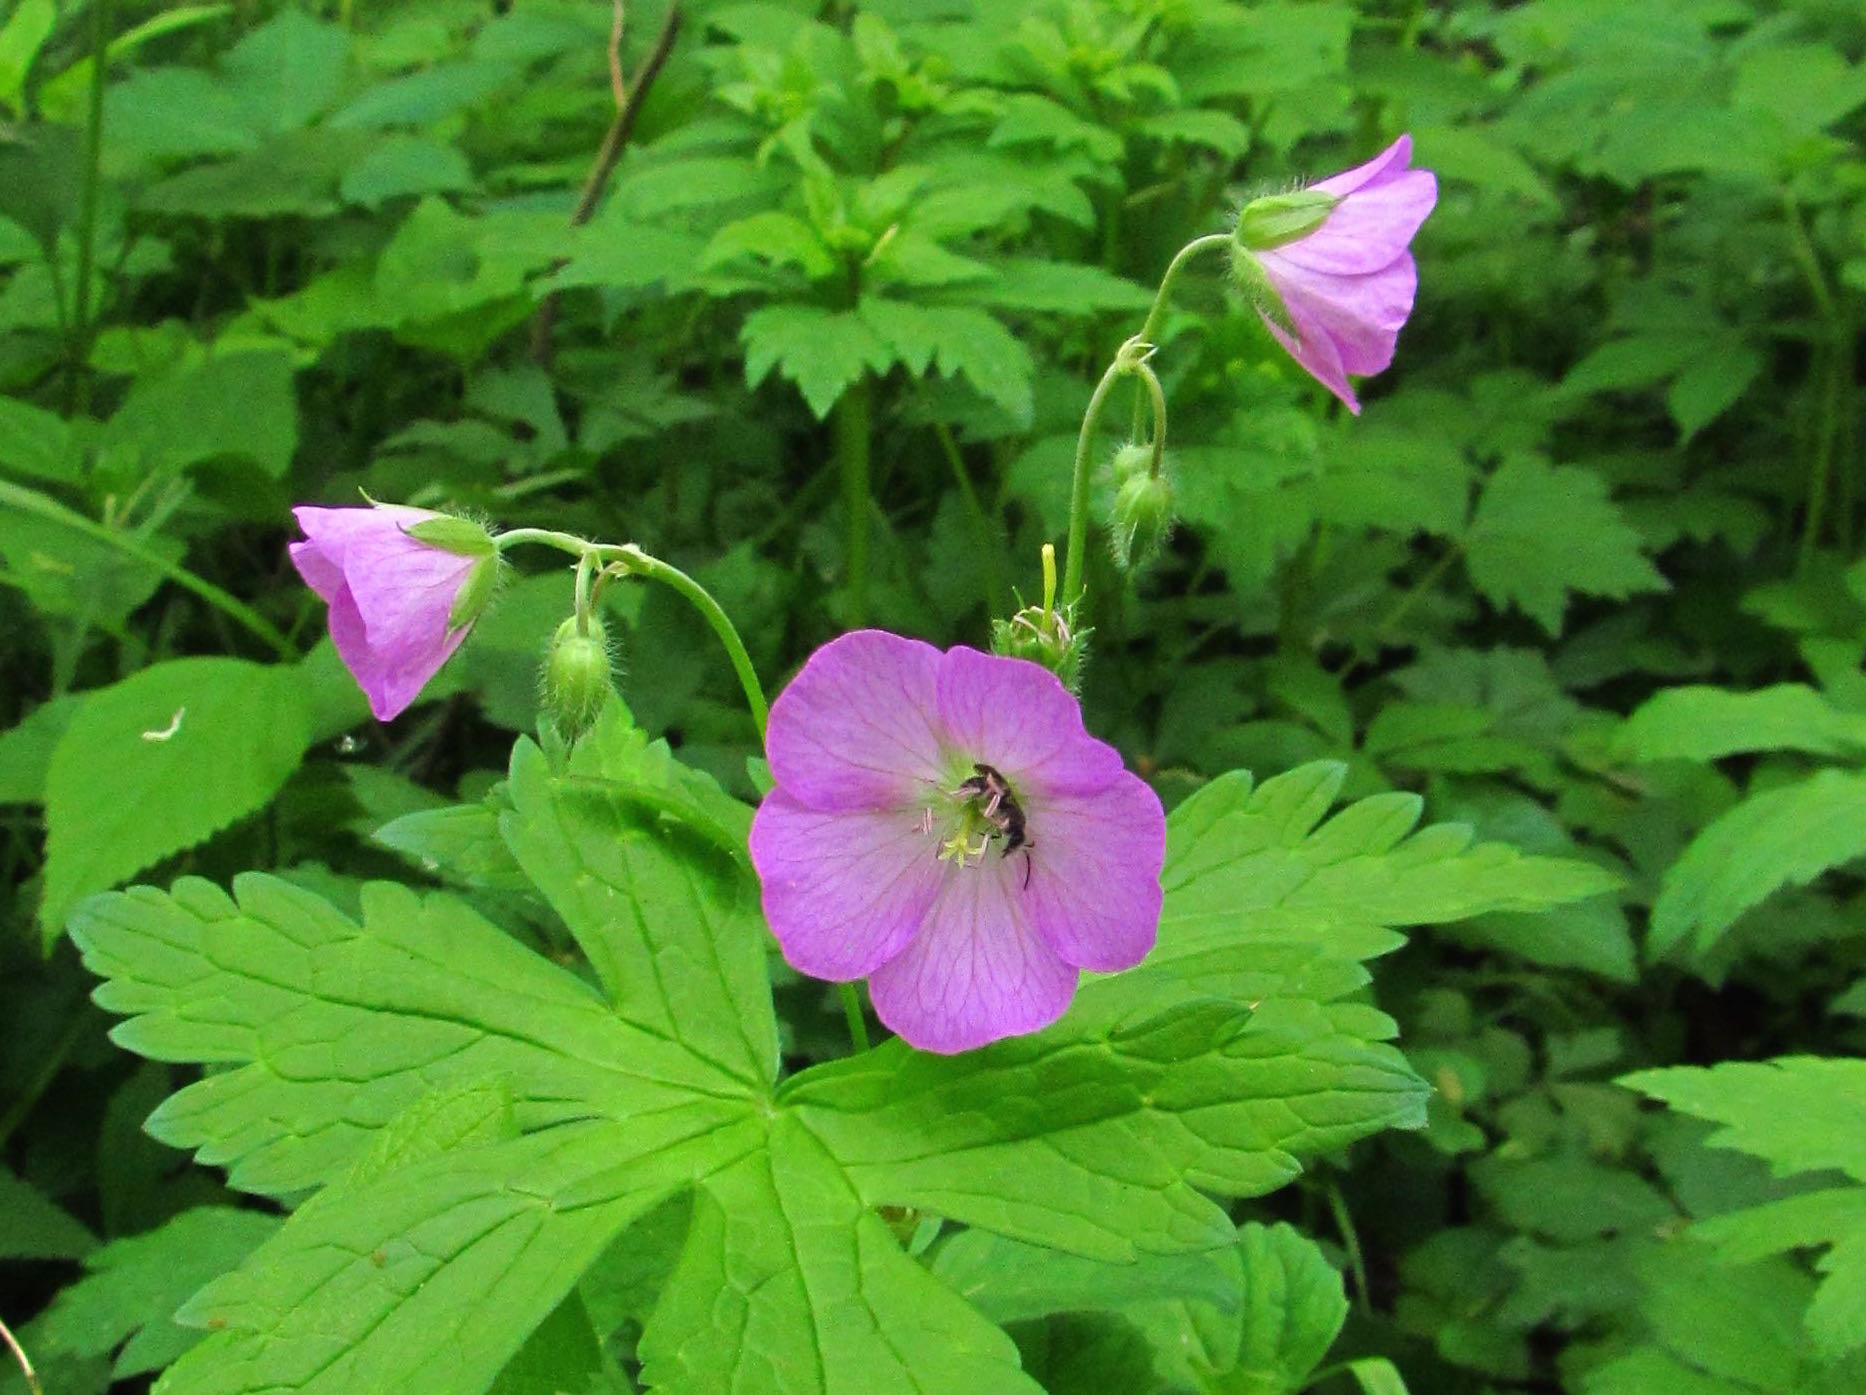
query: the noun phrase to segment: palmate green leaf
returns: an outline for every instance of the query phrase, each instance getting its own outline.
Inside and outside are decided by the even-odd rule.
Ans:
[[[629,1220],[750,1142],[746,1129],[685,1131],[661,1115],[626,1125],[613,1120],[589,1121],[440,1155],[399,1168],[359,1187],[333,1189],[299,1211],[242,1269],[197,1294],[180,1316],[212,1333],[161,1381],[163,1395],[238,1395],[290,1389],[308,1395],[351,1395],[360,1391],[420,1390],[425,1395],[472,1395],[515,1355],[528,1334],[570,1291],[582,1270]]]
[[[745,371],[747,386],[756,388],[774,369],[796,385],[819,420],[825,418],[845,391],[869,373],[884,373],[899,355],[859,317],[810,305],[779,304],[766,306],[747,316],[740,334],[746,348]]]
[[[311,893],[267,876],[238,878],[233,899],[205,881],[183,878],[167,896],[146,888],[88,902],[73,919],[73,934],[89,966],[111,979],[96,993],[100,1006],[132,1016],[113,1031],[120,1044],[156,1059],[210,1061],[231,1066],[181,1090],[151,1116],[148,1131],[174,1146],[196,1149],[201,1161],[229,1166],[231,1183],[245,1190],[282,1195],[328,1182],[349,1168],[379,1130],[431,1088],[498,1075],[509,1089],[521,1128],[536,1129],[580,1119],[665,1115],[729,1121],[746,1095],[743,1084],[672,1043],[620,1021],[584,982],[527,950],[458,902],[380,882],[365,888],[360,926]]]
[[[1704,828],[1666,872],[1650,921],[1649,944],[1652,955],[1663,955],[1689,939],[1699,952],[1711,948],[1742,914],[1785,885],[1805,885],[1831,869],[1866,854],[1866,775],[1830,768],[1800,782],[1752,794]]]
[[[1588,468],[1555,465],[1526,454],[1506,461],[1488,480],[1464,540],[1467,569],[1476,589],[1498,605],[1516,604],[1551,634],[1559,633],[1567,600],[1574,593],[1622,598],[1638,592],[1666,589],[1667,583],[1642,553],[1639,538],[1609,496],[1604,480]]]
[[[747,1157],[708,1181],[696,1203],[687,1246],[642,1341],[643,1375],[650,1388],[698,1392],[750,1390],[847,1392],[851,1395],[912,1395],[935,1389],[994,1395],[1037,1395],[1037,1386],[1021,1374],[1011,1342],[908,1256],[801,1115],[777,1117],[764,1152]]]
[[[58,740],[45,778],[46,858],[41,922],[48,940],[60,933],[66,914],[81,897],[114,885],[160,860],[194,845],[267,803],[300,763],[311,737],[310,718],[300,686],[289,669],[220,658],[190,658],[157,663],[112,686],[88,693]]]
[[[1029,352],[1005,327],[984,310],[969,306],[919,304],[868,296],[858,306],[857,315],[914,375],[923,375],[931,365],[948,377],[961,376],[977,391],[1019,421],[1029,421],[1034,365]]]
[[[1665,1102],[1676,1110],[1721,1125],[1707,1140],[1711,1146],[1736,1149],[1767,1160],[1779,1174],[1836,1169],[1866,1184],[1866,1061],[1802,1056],[1755,1062],[1727,1062],[1710,1068],[1682,1067],[1637,1072],[1621,1078],[1620,1083]]]
[[[155,1057],[221,1065],[157,1111],[152,1131],[232,1168],[235,1185],[277,1193],[325,1187],[241,1268],[190,1303],[185,1317],[212,1330],[164,1379],[163,1395],[421,1388],[425,1395],[478,1395],[530,1332],[558,1313],[579,1274],[634,1217],[694,1188],[687,1240],[640,1344],[652,1379],[679,1395],[731,1390],[808,1395],[959,1389],[1036,1395],[1004,1336],[903,1254],[874,1208],[891,1202],[1103,1258],[1204,1248],[1232,1238],[1225,1213],[1203,1193],[1262,1193],[1292,1176],[1303,1157],[1423,1116],[1424,1087],[1385,1040],[1393,1024],[1368,1005],[1339,1000],[1365,982],[1357,956],[1389,946],[1405,917],[1544,903],[1595,886],[1593,869],[1466,849],[1463,835],[1405,837],[1418,803],[1371,800],[1320,826],[1341,771],[1309,769],[1252,791],[1247,780],[1220,781],[1175,814],[1159,968],[1092,982],[1054,1029],[956,1058],[917,1055],[898,1042],[771,1087],[775,1051],[754,882],[741,854],[747,812],[630,727],[618,705],[560,766],[527,742],[515,752],[504,833],[520,864],[588,950],[601,989],[531,953],[452,899],[378,884],[364,889],[360,924],[311,894],[263,876],[239,879],[233,899],[199,880],[92,899],[73,930],[126,1046]],[[1329,872],[1347,865],[1374,889],[1363,897]],[[422,1139],[440,1131],[455,1146],[423,1156]]]
[[[1677,1111],[1720,1124],[1706,1141],[1711,1146],[1741,1150],[1768,1161],[1778,1174],[1840,1171],[1858,1183],[1866,1183],[1866,1062],[1850,1059],[1787,1057],[1764,1062],[1729,1062],[1710,1068],[1682,1067],[1636,1072],[1620,1082],[1668,1104]],[[1806,1309],[1805,1323],[1819,1353],[1833,1359],[1866,1347],[1866,1184],[1817,1190],[1712,1217],[1693,1226],[1693,1236],[1712,1245],[1723,1262],[1740,1266],[1801,1248],[1826,1248],[1816,1267],[1824,1276]]]
[[[675,1043],[752,1090],[763,1090],[777,1072],[777,1034],[767,986],[765,935],[756,892],[743,851],[750,828],[746,810],[704,776],[677,764],[666,746],[633,727],[620,704],[611,704],[561,773],[553,773],[543,752],[527,739],[515,747],[509,790],[513,808],[501,818],[502,833],[532,883],[549,899],[578,940],[620,1017]]]
[[[166,1367],[197,1341],[201,1334],[170,1322],[170,1318],[201,1286],[234,1268],[280,1227],[278,1217],[261,1212],[209,1206],[190,1209],[145,1234],[113,1241],[86,1257],[86,1277],[60,1291],[39,1328],[47,1350],[86,1356],[104,1356],[120,1348],[112,1372],[120,1379]]]
[[[1172,1387],[1255,1395],[1295,1395],[1324,1358],[1346,1318],[1347,1306],[1341,1277],[1313,1242],[1289,1226],[1249,1223],[1219,1248],[1181,1255],[1146,1255],[1131,1263],[1109,1263],[1081,1258],[971,1230],[941,1243],[930,1267],[996,1321],[1011,1321],[1067,1311],[1120,1312],[1143,1333],[1152,1350],[1155,1370]]]

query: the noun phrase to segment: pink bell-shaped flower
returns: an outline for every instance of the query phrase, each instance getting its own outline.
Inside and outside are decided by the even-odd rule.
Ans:
[[[1259,299],[1259,309],[1269,330],[1306,370],[1356,414],[1361,410],[1348,376],[1376,374],[1391,364],[1398,334],[1412,310],[1418,278],[1409,243],[1436,203],[1437,180],[1430,171],[1410,168],[1411,136],[1403,136],[1370,161],[1293,193],[1255,200],[1242,211],[1234,244],[1234,264],[1241,280]]]
[[[289,545],[291,560],[308,585],[329,604],[329,628],[337,650],[368,699],[372,713],[380,720],[390,720],[409,705],[464,639],[492,593],[499,561],[490,534],[471,521],[412,507],[375,504],[368,507],[298,507],[293,512],[306,539]]]

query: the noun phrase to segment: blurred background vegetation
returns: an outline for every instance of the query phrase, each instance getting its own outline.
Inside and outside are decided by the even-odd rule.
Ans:
[[[284,555],[292,502],[401,501],[643,544],[701,577],[735,617],[773,690],[814,644],[859,623],[976,645],[1066,525],[1068,464],[1087,392],[1186,239],[1224,228],[1240,197],[1358,161],[1407,130],[1442,194],[1418,241],[1419,305],[1361,419],[1348,418],[1281,353],[1211,263],[1188,273],[1160,338],[1181,522],[1165,556],[1134,582],[1093,560],[1088,716],[1172,802],[1221,770],[1345,761],[1350,795],[1399,786],[1491,837],[1601,861],[1626,878],[1618,898],[1424,931],[1379,967],[1374,991],[1436,1095],[1429,1129],[1364,1145],[1251,1214],[1293,1216],[1336,1245],[1356,1299],[1347,1346],[1393,1356],[1416,1391],[1837,1395],[1866,1388],[1866,1097],[1791,1065],[1667,1112],[1613,1081],[1634,1068],[1858,1054],[1866,1008],[1866,703],[1860,352],[1866,289],[1866,20],[1854,0],[1322,0],[902,0],[748,4],[578,0],[342,0],[328,4],[14,0],[0,13],[0,1111],[0,1315],[22,1330],[58,1393],[137,1388],[193,1338],[165,1315],[272,1225],[139,1127],[181,1073],[115,1051],[60,926],[75,899],[132,878],[270,868],[343,901],[371,874],[420,875],[419,853],[373,835],[393,818],[492,790],[514,734],[536,723],[536,656],[571,599],[565,571],[519,576],[425,704],[387,728],[371,724]],[[640,723],[746,796],[754,733],[711,638],[668,594],[611,587],[626,699]],[[216,739],[193,763],[100,761],[92,733],[132,712],[207,724]],[[786,1045],[798,1060],[839,1050],[832,1004],[792,984]],[[1077,1318],[1022,1332],[1031,1356],[1098,1339]],[[517,897],[509,920],[546,940],[557,932]]]

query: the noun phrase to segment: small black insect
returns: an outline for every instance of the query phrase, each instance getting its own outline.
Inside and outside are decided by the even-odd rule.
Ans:
[[[1027,837],[1026,815],[1000,772],[988,764],[974,763],[975,775],[962,782],[956,793],[986,799],[980,813],[995,829],[991,836],[1003,838],[1001,857],[1021,849],[1025,852],[1026,864],[1023,886],[1028,889],[1032,865],[1030,853],[1034,845]]]

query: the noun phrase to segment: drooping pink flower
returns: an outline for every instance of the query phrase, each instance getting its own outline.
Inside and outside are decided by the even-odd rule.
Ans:
[[[1161,803],[1112,748],[1085,732],[1079,704],[1052,673],[1035,663],[959,647],[947,651],[877,630],[846,634],[819,649],[772,706],[766,749],[776,784],[755,814],[750,842],[766,915],[788,961],[805,974],[834,981],[866,979],[881,1021],[917,1048],[950,1054],[1046,1026],[1064,1013],[1083,969],[1110,973],[1137,965],[1154,944],[1161,907],[1165,824]]]
[[[293,512],[306,540],[290,543],[290,558],[308,585],[328,603],[330,632],[339,654],[366,695],[374,716],[386,721],[404,710],[467,636],[477,612],[471,604],[496,565],[490,538],[477,529],[483,547],[471,536],[477,525],[426,510],[394,504],[365,507],[296,507]],[[409,535],[409,529],[439,521],[442,532],[462,534],[446,546]],[[469,615],[461,615],[462,591],[467,591]]]
[[[1286,325],[1260,307],[1266,326],[1301,365],[1357,415],[1361,408],[1347,377],[1381,372],[1392,362],[1397,336],[1413,308],[1418,274],[1408,244],[1436,203],[1437,183],[1431,171],[1410,168],[1411,136],[1403,136],[1369,162],[1317,182],[1288,201],[1320,193],[1339,200],[1308,230],[1268,247],[1249,247],[1240,236],[1240,253],[1252,257],[1287,316]]]

